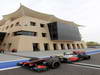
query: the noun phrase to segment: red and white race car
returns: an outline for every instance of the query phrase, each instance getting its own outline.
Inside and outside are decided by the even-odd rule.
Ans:
[[[70,63],[83,60],[87,60],[91,58],[89,54],[88,56],[85,51],[73,51],[72,53],[68,54],[64,53],[64,55],[63,56],[59,56],[59,57],[61,61],[61,62],[65,62],[69,63],[72,62]]]

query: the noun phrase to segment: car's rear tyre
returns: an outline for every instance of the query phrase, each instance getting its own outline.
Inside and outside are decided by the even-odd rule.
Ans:
[[[60,62],[54,62],[51,64],[51,68],[54,69],[58,68],[60,66]]]

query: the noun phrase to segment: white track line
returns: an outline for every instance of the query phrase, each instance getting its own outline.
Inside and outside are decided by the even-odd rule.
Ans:
[[[0,71],[8,70],[18,68],[20,68],[20,66],[14,66],[16,67],[12,67],[0,69]]]
[[[72,64],[67,64],[73,66],[77,66],[87,68],[96,69],[100,70],[100,68],[98,67],[99,68],[95,67],[92,67],[92,66],[93,65],[95,64],[88,64],[88,65],[92,65],[91,66],[87,66],[85,65],[86,66],[82,65]],[[100,65],[95,65],[95,66],[100,66]]]
[[[87,66],[100,68],[100,65],[89,64],[85,63],[73,63],[77,65]]]

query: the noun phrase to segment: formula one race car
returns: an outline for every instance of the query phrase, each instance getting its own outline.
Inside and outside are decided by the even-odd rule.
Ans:
[[[79,57],[78,57],[75,55],[69,54],[71,55],[68,55],[58,56],[61,63],[72,63],[80,60]]]
[[[52,56],[53,57],[41,58],[31,58],[29,61],[25,62],[20,62],[16,65],[21,66],[22,66],[30,69],[36,71],[40,72],[43,71],[47,71],[49,69],[54,69],[59,67],[60,65],[60,61],[58,57]]]
[[[73,54],[77,55],[77,57],[78,57],[82,60],[87,60],[91,58],[91,56],[86,54],[86,52],[84,51],[73,51]]]
[[[58,56],[61,62],[64,63],[71,63],[83,60],[87,60],[90,59],[90,55],[87,55],[86,52],[82,51],[74,51],[70,54],[65,54],[65,52],[63,56]]]
[[[34,71],[40,72],[49,70],[50,69],[55,69],[59,67],[61,63],[71,63],[83,60],[87,60],[90,59],[90,55],[87,55],[86,52],[82,51],[73,51],[72,53],[68,54],[64,53],[64,55],[59,55],[61,56],[55,55],[57,56],[52,56],[44,58],[38,58],[34,57],[29,60],[29,61],[24,62],[20,62],[16,65],[20,66],[30,69]]]

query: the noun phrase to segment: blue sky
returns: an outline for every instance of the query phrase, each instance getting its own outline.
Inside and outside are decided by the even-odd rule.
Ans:
[[[62,19],[70,21],[73,21],[78,24],[82,25],[84,26],[80,27],[80,31],[82,35],[82,39],[85,41],[93,41],[100,42],[100,38],[98,37],[100,37],[99,32],[100,34],[100,0],[2,0],[0,3],[0,17],[2,20],[2,15],[5,15],[15,11],[20,7],[20,3],[21,3],[26,6],[34,10],[39,11],[45,13],[51,14],[56,16]]]

